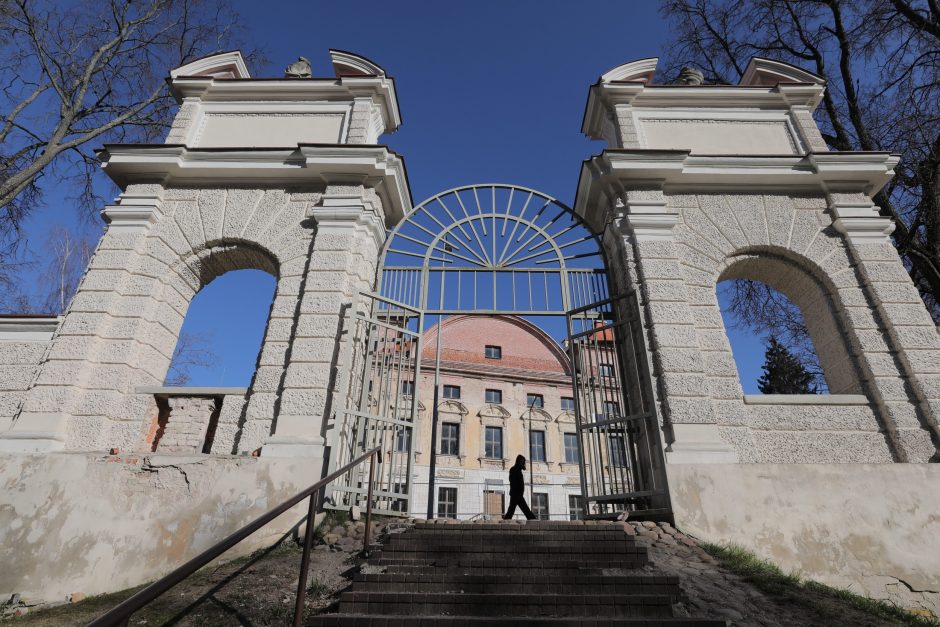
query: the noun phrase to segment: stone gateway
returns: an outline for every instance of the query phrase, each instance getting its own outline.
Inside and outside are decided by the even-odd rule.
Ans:
[[[288,67],[284,79],[252,79],[239,52],[214,55],[170,71],[170,87],[180,106],[163,145],[105,145],[100,154],[104,170],[123,191],[102,213],[108,225],[71,304],[61,318],[0,317],[0,597],[17,593],[33,601],[58,601],[75,591],[97,595],[156,578],[335,468],[350,437],[343,412],[362,408],[349,393],[357,350],[366,350],[350,327],[360,296],[376,290],[390,233],[415,213],[403,159],[378,141],[401,124],[395,82],[372,60],[332,50],[335,77],[311,78],[304,58]],[[648,438],[658,448],[648,461],[667,493],[658,510],[685,532],[712,542],[735,542],[806,576],[940,615],[940,336],[889,239],[893,227],[871,200],[891,178],[899,158],[887,152],[829,152],[811,115],[826,90],[820,77],[784,63],[755,57],[738,85],[702,85],[700,74],[686,70],[677,86],[658,83],[656,58],[626,63],[607,72],[590,88],[582,131],[609,147],[583,163],[571,214],[602,246],[610,300],[621,298],[638,330],[622,365],[635,367],[650,395]],[[170,388],[162,385],[190,302],[199,290],[226,271],[248,268],[269,272],[278,282],[255,372],[248,388]],[[725,279],[757,279],[786,295],[803,312],[830,395],[743,395],[718,303],[715,285]],[[240,548],[244,552],[274,541],[305,515],[298,509]],[[562,437],[568,428],[543,410],[544,430]],[[404,445],[408,484],[415,452]],[[563,439],[555,438],[555,461],[563,460]],[[463,404],[443,397],[448,411]]]

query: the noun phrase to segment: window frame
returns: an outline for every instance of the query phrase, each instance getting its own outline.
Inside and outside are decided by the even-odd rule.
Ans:
[[[529,430],[529,458],[531,462],[547,463],[547,451],[546,434],[545,430]],[[537,434],[541,435],[541,459],[537,458],[535,452],[535,444],[533,441],[533,437]]]
[[[412,438],[412,430],[402,426],[396,433],[395,438],[395,447],[394,451],[397,453],[406,453],[410,451]],[[407,445],[403,448],[402,448],[403,444]],[[404,437],[406,433],[408,437]]]
[[[484,438],[483,459],[498,460],[504,459],[503,454],[503,430],[502,426],[484,425]],[[498,447],[499,445],[498,455],[492,454],[490,450],[491,444],[489,437],[490,433],[498,433]]]
[[[441,422],[441,429],[440,454],[442,455],[455,456],[460,456],[460,424],[451,422]],[[444,452],[445,432],[448,431],[447,427],[451,427],[455,429],[455,433],[453,438],[447,437],[448,442],[453,441],[455,452]]]
[[[608,440],[609,456],[611,467],[620,468],[627,468],[627,455],[625,438],[623,434],[616,433],[608,435]]]
[[[401,381],[400,391],[403,396],[414,396],[415,390],[415,384],[414,380],[408,380],[406,379]]]
[[[614,366],[610,363],[603,362],[598,364],[598,376],[606,378],[610,378],[614,377],[615,373]]]
[[[457,385],[447,384],[442,385],[442,396],[444,399],[455,400],[459,400],[461,397],[461,386]],[[456,390],[456,396],[449,396],[448,393],[449,390]]]
[[[580,464],[580,452],[578,440],[578,434],[574,432],[565,432],[563,435],[564,459],[564,463],[573,464]],[[573,439],[574,447],[569,446],[569,436]],[[569,451],[573,451],[573,456],[569,455]]]
[[[484,399],[487,404],[496,404],[501,405],[503,400],[503,394],[501,389],[491,388],[485,388]],[[490,392],[497,394],[499,399],[495,401],[490,401]]]
[[[532,492],[532,504],[530,508],[533,514],[535,514],[537,520],[550,520],[550,510],[549,493],[545,492]],[[539,501],[544,497],[544,507]]]
[[[457,519],[457,506],[458,488],[455,486],[438,486],[437,518],[446,518]],[[452,512],[446,511],[452,507]],[[452,496],[452,500],[448,497]]]
[[[561,396],[560,399],[560,407],[562,411],[566,411],[573,412],[575,411],[575,401],[574,397]],[[566,401],[570,401],[570,407],[566,407]]]
[[[484,352],[484,356],[486,359],[501,360],[502,358],[502,349],[501,345],[485,345]],[[495,349],[492,352],[491,349]]]
[[[526,409],[544,409],[544,395],[539,393],[526,393]],[[532,401],[533,398],[539,399],[537,404],[533,404]]]
[[[584,503],[582,495],[570,494],[568,496],[568,504],[569,520],[584,520]],[[572,500],[576,499],[573,507]]]

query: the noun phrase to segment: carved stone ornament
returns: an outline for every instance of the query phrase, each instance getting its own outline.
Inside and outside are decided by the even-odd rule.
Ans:
[[[681,85],[698,86],[704,84],[704,74],[695,68],[691,67],[683,67],[676,82]]]
[[[312,78],[311,64],[305,57],[301,56],[297,61],[289,65],[285,70],[285,78]]]

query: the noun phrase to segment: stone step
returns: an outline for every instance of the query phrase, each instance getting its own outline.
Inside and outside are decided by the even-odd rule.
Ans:
[[[477,555],[471,553],[457,554],[403,554],[403,556],[384,556],[370,559],[368,563],[377,566],[421,566],[454,567],[490,570],[497,573],[502,569],[517,570],[524,569],[541,571],[551,569],[607,568],[634,568],[646,565],[649,561],[645,552],[632,554],[595,554],[536,556],[529,554],[516,555],[509,559],[504,555],[499,554]]]
[[[362,591],[409,592],[453,592],[486,594],[501,593],[532,594],[575,594],[668,595],[674,600],[680,597],[678,577],[663,577],[636,575],[614,576],[566,574],[560,575],[549,574],[540,576],[536,581],[505,575],[483,575],[454,572],[450,574],[435,573],[418,574],[360,574],[355,577],[356,589]]]
[[[463,544],[456,542],[423,542],[416,540],[384,544],[381,548],[383,554],[394,554],[411,552],[432,553],[474,553],[478,554],[503,553],[522,553],[535,551],[542,555],[593,553],[611,553],[615,554],[642,553],[643,548],[634,543],[618,542],[604,542],[600,543],[580,542],[567,543],[563,542],[521,543],[517,544],[501,543]]]
[[[726,621],[689,618],[607,618],[603,619],[566,617],[553,618],[543,617],[513,617],[510,622],[504,617],[478,617],[448,616],[426,617],[367,614],[330,614],[309,618],[306,624],[311,627],[430,627],[438,626],[481,627],[506,627],[507,625],[527,627],[684,627],[726,627]]]
[[[470,546],[490,545],[495,544],[525,546],[559,543],[568,545],[603,544],[636,544],[636,539],[623,533],[609,532],[595,535],[558,533],[560,534],[539,534],[538,532],[501,534],[497,533],[489,534],[483,533],[451,534],[401,534],[386,540],[385,545],[392,545],[419,542],[427,544],[443,544],[454,543]]]
[[[526,575],[508,570],[506,565],[488,568],[473,568],[466,566],[457,566],[451,563],[436,565],[423,563],[417,564],[396,565],[379,564],[385,568],[385,574],[398,576],[413,575],[419,575],[428,576],[439,575],[445,579],[465,574],[475,574],[486,577],[505,575],[516,578]],[[631,564],[624,566],[613,566],[597,567],[585,566],[560,570],[536,568],[539,577],[556,575],[560,572],[573,577],[589,576],[622,575],[630,576],[636,569],[646,564]],[[531,565],[524,568],[532,569]]]
[[[363,613],[389,615],[513,617],[517,616],[536,617],[570,617],[591,616],[609,618],[640,617],[668,617],[672,616],[671,599],[668,595],[587,595],[565,594],[540,595],[516,594],[473,594],[366,592],[352,592],[342,593],[339,610],[344,613]]]

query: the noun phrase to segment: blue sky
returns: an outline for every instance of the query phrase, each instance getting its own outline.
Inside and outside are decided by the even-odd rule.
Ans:
[[[581,162],[605,147],[582,136],[580,127],[589,86],[605,71],[628,60],[660,55],[670,33],[658,13],[657,1],[599,1],[584,3],[552,1],[484,1],[468,2],[235,2],[245,19],[244,47],[261,49],[270,63],[250,66],[253,76],[281,76],[284,67],[302,55],[311,60],[315,77],[332,75],[327,50],[332,47],[362,54],[383,66],[396,81],[404,124],[399,131],[381,140],[405,157],[415,203],[442,190],[464,184],[502,182],[532,187],[572,204]],[[186,321],[186,331],[210,333],[221,363],[216,367],[194,371],[192,385],[247,385],[251,375],[274,283],[260,272],[244,271],[221,278],[197,295]],[[53,222],[75,223],[64,200],[51,197],[28,227],[36,237]],[[739,360],[747,354],[745,386],[753,388],[764,350],[751,342],[735,352]]]

